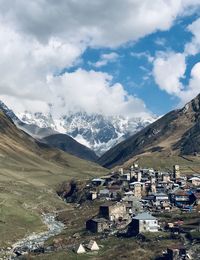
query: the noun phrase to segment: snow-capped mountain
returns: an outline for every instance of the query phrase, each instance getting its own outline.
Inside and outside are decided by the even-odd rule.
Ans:
[[[153,115],[145,118],[133,118],[131,119],[120,116],[111,116],[107,117],[99,114],[94,114],[90,115],[84,112],[75,113],[71,113],[67,115],[61,117],[55,120],[50,113],[46,114],[25,112],[26,113],[17,114],[21,121],[25,123],[39,126],[41,128],[45,128],[49,127],[58,132],[67,134],[72,137],[77,141],[82,144],[90,148],[96,152],[96,154],[101,155],[109,149],[121,141],[137,132],[157,119]]]

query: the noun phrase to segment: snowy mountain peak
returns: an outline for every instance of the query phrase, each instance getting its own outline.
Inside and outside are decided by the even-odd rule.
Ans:
[[[67,134],[74,138],[77,141],[90,148],[95,151],[99,155],[101,155],[109,149],[121,141],[137,132],[149,124],[155,121],[156,117],[152,116],[144,119],[140,118],[131,118],[131,119],[121,116],[105,116],[98,114],[88,114],[84,112],[70,113],[59,118],[55,119],[50,113],[46,114],[38,113],[31,113],[27,111],[16,115],[25,123],[36,125],[42,128],[45,128],[49,127],[58,132]]]

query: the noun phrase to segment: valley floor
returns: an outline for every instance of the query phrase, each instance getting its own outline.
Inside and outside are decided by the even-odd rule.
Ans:
[[[20,239],[34,232],[46,231],[46,227],[42,221],[41,216],[42,213],[54,212],[58,210],[69,209],[69,205],[63,202],[56,193],[56,186],[65,181],[74,178],[80,178],[81,175],[84,178],[105,174],[107,171],[97,165],[81,160],[77,161],[75,157],[71,156],[68,156],[69,165],[66,167],[57,166],[49,162],[48,168],[46,165],[41,165],[29,166],[25,163],[23,167],[18,166],[16,163],[12,165],[9,160],[0,157],[0,238],[0,248],[7,248]]]

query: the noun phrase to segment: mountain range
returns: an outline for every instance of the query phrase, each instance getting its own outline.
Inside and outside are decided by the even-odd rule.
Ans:
[[[65,134],[60,134],[51,128],[44,124],[45,120],[41,128],[41,124],[37,125],[23,122],[16,116],[12,110],[7,107],[4,103],[0,101],[0,108],[6,116],[12,120],[17,127],[25,132],[34,138],[39,142],[37,143],[43,143],[50,146],[51,147],[57,148],[66,152],[70,154],[89,161],[96,161],[98,157],[97,156],[94,151],[93,151],[87,147],[81,144],[69,136]]]
[[[154,122],[150,124],[150,119],[137,119],[127,120],[121,117],[106,118],[101,115],[88,115],[85,113],[77,113],[62,117],[62,120],[56,120],[49,114],[48,116],[41,113],[32,114],[27,112],[20,115],[20,119],[2,103],[1,105],[8,116],[14,121],[17,126],[36,137],[39,142],[62,150],[84,159],[98,162],[102,167],[112,168],[118,165],[121,165],[130,160],[134,160],[138,156],[149,156],[153,158],[158,155],[163,158],[167,158],[175,156],[181,157],[186,156],[197,156],[200,152],[200,94],[184,106],[183,108],[174,110],[168,113]],[[108,149],[98,160],[95,153],[86,146],[80,144],[70,136],[82,141],[82,143],[98,148],[98,152]],[[58,132],[68,132],[69,136]],[[119,143],[120,138],[125,140]],[[152,121],[156,118],[151,118]],[[113,145],[118,142],[118,145]]]
[[[136,118],[126,118],[122,116],[105,116],[98,114],[88,114],[85,112],[69,113],[65,115],[55,119],[51,113],[43,114],[45,113],[33,113],[25,111],[25,112],[17,114],[17,117],[24,123],[33,126],[37,126],[43,129],[48,129],[55,132],[69,135],[78,142],[86,146],[95,152],[99,156],[101,155],[121,141],[126,139],[133,134],[139,131],[149,124],[156,120],[156,116],[151,116],[144,118],[134,117]],[[41,132],[35,132],[34,138],[35,137],[39,138],[44,137],[44,131],[41,137]],[[29,133],[33,135],[33,131],[29,129]],[[50,135],[47,131],[46,136]]]
[[[16,114],[2,102],[0,102],[0,109],[14,122],[17,127],[30,135],[37,140],[50,146],[55,147],[83,159],[91,161],[97,161],[98,157],[121,141],[128,138],[128,137],[144,128],[147,125],[154,121],[157,117],[151,116],[144,118],[131,118],[131,119],[120,116],[111,116],[107,117],[99,114],[88,114],[84,112],[74,113],[70,113],[55,120],[50,112],[46,114],[40,112],[34,113],[26,112]]]
[[[160,157],[165,158],[176,156],[182,157],[187,155],[196,156],[200,153],[200,94],[188,103],[182,108],[170,112],[131,137],[112,148],[101,157],[98,162],[105,167],[111,168],[117,165],[121,165],[130,160],[136,159],[138,155],[141,157],[150,156],[152,158],[159,154]]]

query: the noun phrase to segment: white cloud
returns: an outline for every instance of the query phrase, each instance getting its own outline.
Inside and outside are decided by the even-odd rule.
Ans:
[[[36,106],[39,110],[47,110],[48,103],[52,103],[56,110],[75,109],[79,108],[94,112],[131,114],[138,113],[146,113],[145,104],[140,100],[127,94],[121,84],[117,83],[113,85],[110,75],[99,72],[79,70],[72,73],[67,73],[58,77],[53,77],[63,69],[71,67],[78,61],[87,47],[115,47],[132,41],[136,41],[140,38],[158,30],[168,30],[178,16],[194,2],[192,0],[189,5],[183,0],[173,1],[157,0],[153,1],[145,0],[117,0],[113,1],[101,0],[90,1],[66,0],[55,1],[51,0],[0,0],[0,91],[1,97],[9,102],[14,110],[27,109],[35,110]],[[103,56],[99,62],[109,62],[116,58],[115,52]]]
[[[187,43],[185,47],[185,54],[188,55],[196,55],[199,51],[200,53],[200,18],[198,19],[188,26],[188,31],[190,31],[193,35],[191,42]]]
[[[74,72],[55,76],[56,71],[60,71],[64,67],[70,67],[77,59],[82,54],[83,45],[74,45],[69,42],[64,42],[58,38],[50,38],[48,42],[42,43],[36,40],[31,41],[10,28],[0,24],[0,47],[1,51],[0,68],[0,98],[16,112],[20,112],[26,110],[47,112],[49,108],[48,103],[52,104],[53,112],[55,116],[72,111],[85,111],[91,113],[101,113],[107,115],[115,115],[120,114],[129,116],[139,114],[147,115],[147,110],[143,102],[139,99],[128,95],[120,83],[112,84],[112,77],[105,73],[92,71],[78,70]],[[114,52],[101,55],[102,60],[109,62],[116,60],[118,57],[117,53]]]
[[[181,82],[181,77],[183,79],[186,68],[185,55],[180,53],[165,53],[155,59],[153,73],[155,81],[159,87],[161,89],[165,91],[169,94],[175,96],[181,100],[179,106],[183,105],[200,93],[200,62],[197,63],[192,67],[190,75],[190,79],[187,85],[186,85]]]
[[[119,57],[119,56],[116,52],[112,52],[110,53],[106,53],[101,55],[100,60],[98,60],[98,61],[94,63],[90,63],[90,65],[94,65],[93,66],[98,68],[104,66],[105,66],[109,63],[112,63],[117,61]]]
[[[155,44],[159,46],[165,46],[166,44],[166,40],[167,39],[163,38],[158,37],[155,41]]]
[[[188,84],[183,84],[180,79],[183,78],[185,73],[187,64],[186,65],[186,60],[188,56],[195,55],[200,52],[200,18],[197,19],[186,28],[192,35],[190,42],[186,43],[184,48],[184,52],[182,53],[166,52],[162,52],[158,53],[153,65],[153,74],[155,81],[159,87],[161,89],[167,92],[168,94],[176,96],[180,99],[180,105],[182,105],[189,101],[193,98],[200,93],[200,62],[198,62],[192,67],[190,75]]]
[[[182,85],[180,82],[180,80],[184,75],[186,67],[185,58],[184,54],[171,52],[169,53],[160,53],[154,62],[153,73],[156,82],[160,88],[170,94],[179,95],[182,89]]]
[[[116,46],[130,41],[134,41],[157,30],[166,30],[170,28],[177,16],[195,4],[198,5],[198,2],[194,0],[167,0],[156,0],[152,1],[146,0],[141,1],[139,0],[117,0],[113,1],[101,0],[84,0],[80,1],[76,0],[61,0],[57,1],[41,0],[34,1],[18,0],[0,0],[0,9],[4,21],[22,33],[28,34],[42,41],[48,41],[50,37],[54,36],[59,38],[62,37],[69,40],[77,41],[82,40],[90,42],[90,45],[97,46]]]
[[[181,101],[181,105],[182,105],[189,101],[200,93],[200,62],[197,62],[193,67],[191,71],[191,77],[187,87],[186,87],[184,91],[181,91],[180,96]]]
[[[53,102],[60,105],[55,109],[56,111],[60,110],[60,113],[66,113],[66,111],[78,111],[83,110],[89,113],[100,113],[106,115],[118,115],[120,114],[130,116],[147,116],[148,112],[146,108],[144,103],[139,99],[135,97],[129,95],[124,89],[122,85],[118,83],[112,85],[112,78],[109,74],[100,72],[90,71],[86,71],[82,69],[78,69],[77,71],[70,73],[66,73],[61,76],[57,77],[53,77],[49,83],[52,89],[55,89],[58,99],[60,98],[60,102]],[[59,85],[59,90],[54,88]]]
[[[152,57],[148,52],[132,52],[129,54],[133,57],[140,58],[138,59],[142,58],[146,58],[149,63],[152,63],[154,59],[153,55]]]

